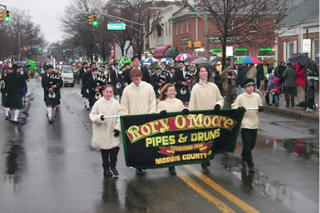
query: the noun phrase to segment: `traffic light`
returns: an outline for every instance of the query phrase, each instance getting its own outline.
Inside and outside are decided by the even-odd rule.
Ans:
[[[5,20],[3,21],[8,22],[12,21],[11,20],[10,16],[9,15],[9,10],[5,10]]]
[[[5,9],[5,10],[0,11],[0,23],[2,21],[6,22],[10,22],[11,19],[9,15],[9,10]]]
[[[98,23],[96,15],[93,15],[93,19],[92,24],[93,27],[97,27],[99,25],[99,21]]]
[[[91,26],[96,27],[100,24],[99,23],[97,19],[97,16],[95,15],[92,15],[88,16],[88,21],[89,25],[93,25]]]
[[[62,52],[65,53],[66,53],[66,49],[63,49]]]
[[[38,51],[42,51],[42,47],[38,47]]]
[[[187,42],[187,47],[190,48],[192,48],[192,42],[190,41]]]

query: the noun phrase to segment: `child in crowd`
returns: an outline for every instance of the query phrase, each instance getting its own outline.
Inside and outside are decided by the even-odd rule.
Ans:
[[[242,155],[241,153],[242,160],[242,164],[243,168],[246,168],[246,163],[249,169],[249,172],[254,173],[254,166],[252,156],[252,151],[254,147],[256,142],[258,126],[259,122],[258,111],[261,112],[263,111],[261,98],[258,94],[254,92],[254,88],[255,84],[253,79],[247,79],[243,82],[242,86],[245,92],[239,95],[231,106],[233,109],[238,108],[238,109],[246,111],[243,118],[241,125],[241,133],[243,146],[242,147]],[[258,110],[246,110],[246,108],[257,108]]]
[[[179,112],[183,110],[184,108],[183,102],[179,99],[176,98],[176,92],[175,85],[170,83],[167,83],[161,90],[160,97],[160,101],[158,104],[157,108],[157,112],[159,112],[164,115],[166,115],[167,112]],[[175,169],[174,167],[169,167],[169,172],[171,175],[175,175],[176,174]]]
[[[117,156],[120,149],[119,147],[120,143],[120,122],[119,118],[104,119],[104,116],[118,116],[120,113],[120,105],[118,101],[113,97],[114,93],[113,85],[107,84],[102,91],[103,95],[93,106],[89,116],[92,123],[92,147],[96,148],[101,150],[102,164],[104,171],[104,175],[110,177],[114,176],[118,176],[119,174],[116,168]]]
[[[281,86],[280,79],[278,77],[274,77],[272,87],[271,85],[272,91],[272,92],[275,102],[275,106],[279,106],[279,96],[281,92]]]

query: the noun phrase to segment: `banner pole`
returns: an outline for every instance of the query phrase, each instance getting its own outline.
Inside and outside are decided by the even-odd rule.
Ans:
[[[119,116],[105,116],[104,114],[103,118],[106,119],[119,118],[121,117]],[[246,108],[246,110],[259,110],[259,108]]]

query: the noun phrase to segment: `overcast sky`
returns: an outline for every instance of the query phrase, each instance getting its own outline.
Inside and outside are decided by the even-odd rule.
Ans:
[[[0,4],[3,4],[7,6],[9,10],[15,8],[23,9],[29,12],[33,22],[40,25],[41,31],[44,35],[47,41],[52,42],[62,40],[63,33],[60,29],[60,24],[59,17],[63,16],[64,8],[73,0],[0,0]]]

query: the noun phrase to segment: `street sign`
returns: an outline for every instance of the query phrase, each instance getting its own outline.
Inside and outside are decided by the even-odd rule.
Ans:
[[[311,52],[311,39],[303,39],[303,48],[302,52],[307,53]]]
[[[107,29],[110,30],[125,30],[126,28],[126,24],[124,23],[110,23],[107,25]]]

